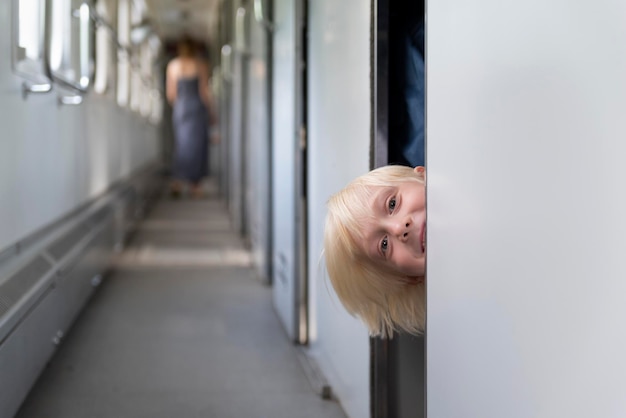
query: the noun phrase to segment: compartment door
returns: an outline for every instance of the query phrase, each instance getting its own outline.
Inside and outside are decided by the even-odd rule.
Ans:
[[[510,2],[446,0],[428,2],[427,72],[428,259],[427,276],[428,319],[427,330],[427,417],[434,418],[623,417],[626,410],[626,334],[624,330],[626,283],[626,216],[626,163],[626,125],[624,121],[626,97],[626,2],[600,0],[590,4],[549,0]]]
[[[301,283],[303,278],[301,266],[304,241],[301,233],[302,227],[302,207],[300,187],[303,183],[303,175],[304,167],[301,156],[301,125],[302,119],[300,111],[304,98],[302,90],[300,26],[303,18],[303,5],[301,0],[278,0],[274,2],[273,67],[272,95],[273,101],[272,130],[273,134],[272,163],[273,168],[272,181],[273,280],[274,305],[290,338],[301,341],[307,337],[300,334],[301,327],[306,329],[306,318],[302,309],[304,301],[299,292],[306,288],[306,283]]]
[[[249,236],[254,263],[258,276],[264,281],[268,282],[271,262],[270,216],[270,200],[271,192],[270,183],[271,164],[270,117],[271,113],[269,92],[271,69],[269,58],[271,32],[255,19],[249,18],[250,48],[249,69],[247,73],[248,99],[250,104],[246,110],[246,132],[249,145],[247,151],[247,177],[246,182],[249,186],[246,195],[249,220]],[[265,12],[270,7],[267,0],[263,4]]]

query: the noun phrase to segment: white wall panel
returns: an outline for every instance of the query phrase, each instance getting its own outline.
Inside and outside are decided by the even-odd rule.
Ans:
[[[297,284],[295,274],[296,250],[296,201],[295,190],[296,166],[295,162],[296,148],[296,128],[295,124],[296,110],[296,52],[295,33],[296,17],[295,0],[275,0],[274,5],[274,13],[275,29],[273,35],[273,83],[272,87],[273,107],[272,121],[273,140],[272,153],[273,223],[273,285],[274,303],[278,313],[290,337],[295,340],[296,336],[296,298]]]
[[[370,139],[370,2],[362,0],[322,0],[309,2],[309,129],[309,173],[309,301],[311,312],[311,348],[349,418],[369,418],[369,340],[364,326],[357,320],[348,315],[337,300],[323,267],[318,262],[322,250],[323,228],[326,211],[325,204],[329,197],[347,184],[351,179],[368,171]]]
[[[237,20],[237,10],[242,5],[242,1],[234,1],[232,5],[232,16],[227,16],[228,19],[232,19],[233,31],[233,52],[231,57],[232,67],[232,82],[229,86],[229,107],[228,114],[230,118],[228,125],[229,131],[228,141],[229,145],[229,207],[235,231],[243,233],[244,187],[244,179],[242,175],[242,166],[245,162],[242,152],[242,148],[245,144],[243,136],[243,126],[242,103],[244,91],[243,86],[243,62],[246,58],[246,38],[238,35],[243,35],[245,31],[238,30],[241,20]]]
[[[626,3],[602,0],[590,4],[552,0],[516,2],[440,0],[428,2],[427,52],[428,263],[427,398],[428,418],[525,418],[582,417],[622,418],[626,412],[626,334],[624,330],[626,283],[626,195],[623,188],[626,181],[626,123],[626,43],[617,40],[626,39]]]
[[[270,216],[270,183],[271,158],[269,134],[268,84],[269,75],[267,50],[269,39],[267,30],[260,24],[250,17],[250,56],[248,78],[248,102],[246,120],[246,129],[249,145],[247,158],[248,158],[247,183],[252,187],[248,188],[248,202],[251,249],[257,273],[262,279],[269,279],[270,249],[270,225],[268,221]]]

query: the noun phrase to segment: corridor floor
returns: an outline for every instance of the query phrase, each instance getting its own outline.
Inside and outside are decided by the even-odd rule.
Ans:
[[[288,340],[272,307],[271,289],[257,279],[249,264],[249,255],[231,228],[224,203],[211,190],[207,198],[198,200],[164,198],[156,204],[68,334],[17,415],[23,418],[346,418],[337,402],[321,399],[313,390],[298,360],[296,347]]]

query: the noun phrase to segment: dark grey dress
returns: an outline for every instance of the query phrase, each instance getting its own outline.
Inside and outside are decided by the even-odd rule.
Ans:
[[[180,78],[177,83],[177,95],[173,110],[173,124],[175,136],[175,148],[173,166],[173,171],[176,178],[196,183],[208,174],[208,118],[207,109],[200,97],[198,78]]]

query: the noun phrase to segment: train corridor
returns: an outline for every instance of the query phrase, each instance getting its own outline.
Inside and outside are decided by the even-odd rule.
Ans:
[[[163,198],[156,204],[116,262],[115,266],[75,323],[17,414],[18,418],[208,418],[300,418],[316,417],[345,418],[337,402],[323,400],[314,392],[298,360],[297,349],[287,338],[272,307],[271,290],[256,278],[249,264],[249,254],[231,228],[225,204],[211,189],[207,197],[199,200]]]

